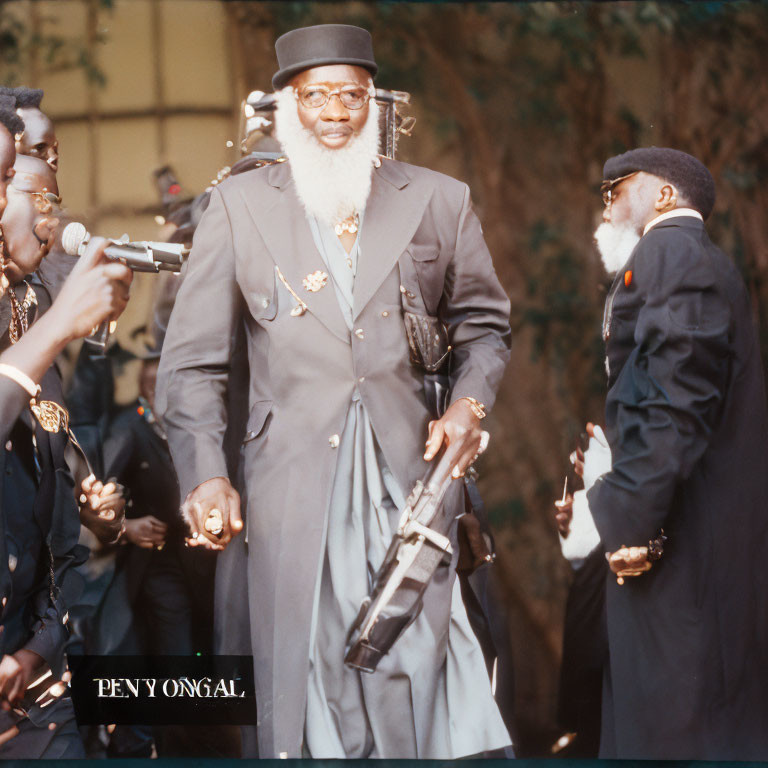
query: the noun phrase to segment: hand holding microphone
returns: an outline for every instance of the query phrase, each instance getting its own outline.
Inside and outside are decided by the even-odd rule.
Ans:
[[[156,273],[163,271],[180,272],[189,250],[180,244],[144,241],[129,242],[126,235],[119,240],[106,240],[91,235],[82,223],[72,222],[64,228],[61,238],[62,246],[67,254],[81,257],[88,254],[92,243],[97,241],[105,257],[116,265],[120,264],[132,271]],[[107,346],[110,331],[109,321],[105,321],[85,340],[103,349]]]
[[[83,250],[82,256],[65,282],[59,296],[47,314],[54,314],[69,340],[88,336],[95,327],[116,319],[126,308],[133,275],[132,270],[118,262],[108,261],[105,252],[109,244],[104,238],[92,237]]]

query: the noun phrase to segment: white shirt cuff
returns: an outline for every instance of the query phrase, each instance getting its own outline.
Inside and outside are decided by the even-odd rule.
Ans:
[[[567,538],[559,537],[563,556],[570,561],[585,559],[600,543],[600,537],[593,520],[586,495],[586,491],[581,490],[574,493],[573,504],[573,514],[570,527],[570,531]]]

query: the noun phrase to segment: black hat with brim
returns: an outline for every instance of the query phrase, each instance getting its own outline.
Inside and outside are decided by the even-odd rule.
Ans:
[[[355,26],[338,24],[328,24],[305,27],[289,31],[277,39],[275,46],[279,69],[272,78],[272,83],[275,90],[283,88],[293,76],[304,70],[315,67],[337,64],[348,64],[366,68],[374,77],[379,69],[374,59],[371,35],[367,30]]]
[[[677,187],[680,192],[705,219],[709,216],[714,206],[716,194],[714,180],[706,166],[693,156],[677,149],[658,147],[647,147],[634,149],[609,159],[604,165],[603,174],[605,181],[611,181],[641,171],[651,174],[669,182]]]

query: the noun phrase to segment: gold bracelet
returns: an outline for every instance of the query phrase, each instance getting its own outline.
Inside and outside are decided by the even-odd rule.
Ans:
[[[485,418],[487,414],[485,412],[485,406],[473,397],[466,396],[458,399],[463,399],[468,401],[471,409],[473,413],[477,418],[481,420]]]
[[[12,380],[28,392],[30,396],[34,398],[38,396],[41,390],[40,386],[33,381],[29,376],[15,366],[4,363],[0,365],[0,375],[4,376]]]

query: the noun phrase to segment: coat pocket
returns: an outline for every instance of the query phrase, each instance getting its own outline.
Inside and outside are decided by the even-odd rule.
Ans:
[[[439,248],[434,245],[415,245],[411,243],[406,250],[416,262],[430,262],[436,260],[440,254]]]
[[[411,243],[404,253],[410,257],[417,282],[419,286],[419,291],[427,315],[436,315],[437,307],[442,296],[444,281],[444,265],[439,258],[440,254],[439,248],[435,244],[417,246]]]
[[[250,411],[246,428],[246,433],[243,439],[244,444],[264,435],[268,430],[268,422],[272,409],[273,401],[269,400],[263,400],[253,404]]]

